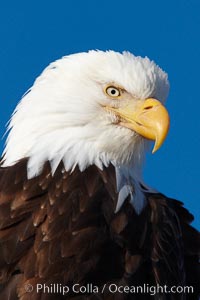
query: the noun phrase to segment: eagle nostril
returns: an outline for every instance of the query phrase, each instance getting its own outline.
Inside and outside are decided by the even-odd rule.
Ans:
[[[153,106],[148,106],[143,109],[147,110],[153,108]]]

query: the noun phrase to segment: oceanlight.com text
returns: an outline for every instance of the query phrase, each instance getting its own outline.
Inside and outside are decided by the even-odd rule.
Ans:
[[[54,283],[46,285],[47,284],[39,284],[39,283],[34,286],[30,284],[25,284],[24,288],[27,293],[32,293],[35,289],[37,293],[52,294],[58,294],[65,295],[74,293],[75,294],[103,294],[104,292],[114,294],[114,293],[125,294],[148,294],[153,296],[157,294],[192,294],[194,291],[192,286],[170,286],[170,287],[166,285],[162,286],[157,284],[153,286],[154,285],[145,284],[138,286],[118,285],[114,283],[105,284],[101,287],[94,285],[90,283],[83,285],[77,283],[71,286],[59,284],[60,283]]]

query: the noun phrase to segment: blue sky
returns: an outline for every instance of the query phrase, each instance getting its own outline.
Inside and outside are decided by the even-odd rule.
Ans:
[[[200,34],[200,0],[136,1],[132,0],[56,0],[13,1],[1,1],[0,8],[0,37],[1,41],[0,52],[0,137],[5,132],[5,125],[9,117],[23,93],[31,86],[36,76],[52,61],[64,55],[91,49],[99,49],[103,50],[112,49],[118,51],[128,50],[137,55],[147,56],[156,61],[162,68],[168,72],[171,85],[167,106],[171,117],[171,126],[169,134],[165,143],[161,149],[153,155],[148,154],[144,173],[146,182],[171,197],[181,199],[194,215],[196,219],[194,225],[200,229],[200,198],[199,194],[200,164],[199,158],[200,152],[200,95],[199,91],[200,81],[200,44],[199,40]],[[0,141],[0,152],[2,152],[4,141]]]

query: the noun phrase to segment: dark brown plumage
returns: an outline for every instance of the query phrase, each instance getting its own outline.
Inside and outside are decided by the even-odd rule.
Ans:
[[[47,162],[40,176],[27,181],[27,162],[25,158],[12,167],[0,168],[0,276],[1,285],[0,300],[13,300],[87,299],[198,299],[199,287],[198,259],[199,243],[198,232],[188,224],[193,220],[192,215],[183,207],[181,202],[168,198],[161,194],[146,194],[147,200],[147,205],[141,214],[137,215],[127,199],[119,212],[115,214],[117,199],[115,172],[113,167],[106,168],[102,171],[93,166],[82,172],[77,169],[71,174],[64,171],[61,164],[52,178],[49,162]],[[153,298],[150,294],[118,293],[110,293],[107,286],[113,282],[120,286],[137,286],[145,284],[154,285],[183,286],[191,284],[194,288],[194,293],[186,294],[156,294]],[[49,286],[56,283],[69,286],[71,291],[64,296],[58,293],[48,293],[36,292],[36,286],[39,282]],[[89,283],[99,287],[99,293],[72,293],[71,289],[75,282],[85,286]],[[33,292],[27,292],[24,287],[28,284],[33,285]],[[101,293],[103,285],[107,284],[105,291]]]

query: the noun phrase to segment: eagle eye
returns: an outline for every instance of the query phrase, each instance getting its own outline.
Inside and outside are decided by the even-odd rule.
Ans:
[[[108,86],[105,91],[108,96],[115,98],[115,97],[119,97],[121,95],[121,91],[120,89],[113,86]]]

